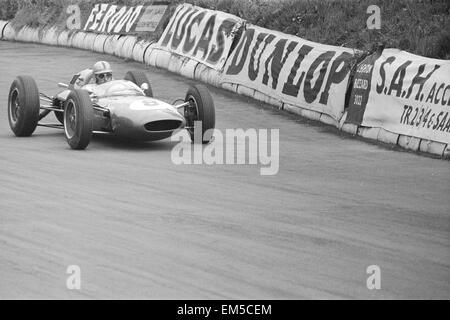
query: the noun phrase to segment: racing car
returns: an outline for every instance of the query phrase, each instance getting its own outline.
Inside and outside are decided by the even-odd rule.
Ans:
[[[154,98],[150,82],[145,72],[141,71],[128,71],[123,79],[110,81],[103,84],[87,84],[77,89],[75,85],[79,75],[74,75],[69,84],[57,83],[63,90],[52,97],[40,92],[34,79],[29,76],[18,76],[11,84],[8,100],[8,115],[10,127],[16,136],[31,136],[35,130],[37,126],[64,129],[66,140],[71,148],[81,150],[87,147],[91,140],[93,132],[107,133],[122,138],[141,141],[154,141],[169,138],[176,130],[187,129],[193,142],[208,143],[213,138],[208,129],[215,129],[215,109],[213,99],[207,88],[203,85],[194,85],[189,87],[184,99],[177,99],[171,104],[158,99]],[[53,112],[59,123],[41,123],[42,119]],[[201,126],[202,139],[194,139],[195,126]]]

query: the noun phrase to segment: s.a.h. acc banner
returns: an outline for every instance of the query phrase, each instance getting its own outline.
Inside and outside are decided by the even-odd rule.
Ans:
[[[178,6],[159,40],[158,45],[160,49],[188,57],[204,64],[211,68],[218,70],[222,69],[228,56],[235,36],[244,21],[236,16],[222,12],[209,10],[188,4],[183,4]]]
[[[450,61],[426,58],[395,49],[385,49],[374,63],[368,99],[364,112],[361,125],[369,127],[378,127],[396,133],[444,143],[450,143]]]
[[[339,121],[344,112],[345,96],[348,84],[351,65],[354,60],[354,49],[325,45],[308,41],[298,37],[274,31],[248,24],[232,54],[228,59],[223,73],[222,82],[232,83],[242,85],[255,90],[292,105],[326,114]]]

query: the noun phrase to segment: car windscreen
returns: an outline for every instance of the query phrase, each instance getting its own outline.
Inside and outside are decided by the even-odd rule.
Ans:
[[[100,85],[96,85],[96,86],[92,88],[92,92],[99,98],[116,96],[144,96],[143,91],[133,83],[129,81],[121,80],[115,80]]]

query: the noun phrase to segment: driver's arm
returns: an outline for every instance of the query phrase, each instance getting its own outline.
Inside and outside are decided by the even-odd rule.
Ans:
[[[92,69],[86,69],[79,72],[79,76],[75,83],[75,88],[79,88],[78,89],[85,85],[90,83],[93,78],[94,73]]]

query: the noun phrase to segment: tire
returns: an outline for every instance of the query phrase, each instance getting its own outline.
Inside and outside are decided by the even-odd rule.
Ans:
[[[82,150],[86,148],[90,142],[92,136],[93,124],[93,108],[91,99],[87,91],[83,90],[72,90],[64,104],[64,130],[67,142],[72,149],[78,150]]]
[[[201,121],[202,129],[202,144],[209,143],[212,139],[212,133],[205,137],[205,132],[210,129],[215,129],[215,108],[213,99],[205,85],[196,85],[189,87],[184,102],[191,102],[191,108],[185,108],[185,116],[189,132],[193,143],[199,142],[194,139],[195,125],[196,125],[195,121]]]
[[[128,71],[125,76],[124,79],[130,81],[134,83],[140,88],[143,83],[147,83],[149,88],[143,91],[147,97],[153,97],[153,92],[152,90],[150,81],[147,76],[145,72],[141,71]]]
[[[32,135],[36,128],[39,120],[40,104],[39,91],[34,79],[28,76],[18,76],[11,85],[8,100],[8,117],[10,126],[15,135],[19,137],[27,137]]]

